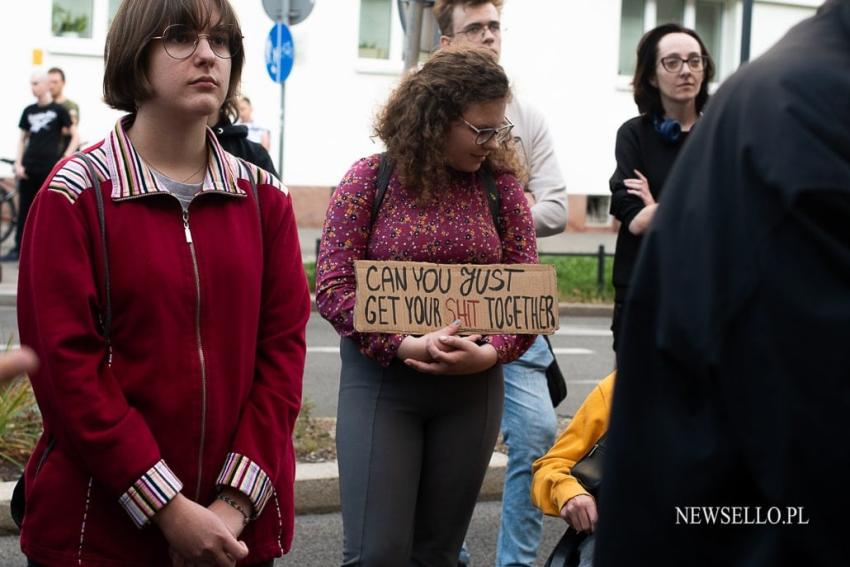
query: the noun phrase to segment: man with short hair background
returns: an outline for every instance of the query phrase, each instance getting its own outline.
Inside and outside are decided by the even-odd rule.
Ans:
[[[557,428],[557,418],[551,402],[545,373],[553,357],[544,339],[540,337],[519,360],[504,366],[505,402],[501,427],[505,442],[509,449],[496,561],[499,566],[534,566],[542,529],[542,513],[530,502],[531,464],[549,449],[554,441]],[[564,232],[567,219],[567,196],[565,184],[554,151],[554,145],[544,117],[536,110],[514,97],[507,107],[507,116],[514,124],[514,138],[528,167],[528,188],[536,200],[531,209],[538,238]],[[434,13],[441,30],[441,46],[464,43],[491,49],[498,60],[501,53],[501,14],[502,0],[436,0]]]
[[[72,126],[71,118],[65,107],[52,101],[48,85],[48,75],[42,72],[34,72],[31,78],[32,93],[38,102],[25,107],[19,122],[20,134],[14,167],[15,176],[18,181],[19,207],[14,247],[0,261],[17,261],[26,220],[30,206],[37,192],[46,179],[53,167],[63,155],[61,147],[63,133]],[[71,130],[71,142],[64,151],[65,156],[71,155],[77,144],[76,130]]]
[[[63,136],[61,151],[65,152],[74,136],[79,134],[77,132],[79,121],[79,105],[64,95],[64,89],[66,80],[64,71],[58,67],[53,67],[48,70],[48,82],[50,93],[54,102],[63,106],[68,112],[72,121],[72,125]],[[76,151],[76,147],[71,151]]]

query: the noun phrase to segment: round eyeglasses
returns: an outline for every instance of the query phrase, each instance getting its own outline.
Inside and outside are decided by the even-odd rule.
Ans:
[[[486,37],[486,31],[489,30],[493,36],[499,36],[502,30],[501,25],[499,21],[490,21],[485,24],[479,23],[473,23],[456,33],[465,35],[469,41],[481,40]]]
[[[704,70],[707,61],[707,57],[702,55],[692,55],[687,58],[682,58],[675,55],[660,58],[660,63],[665,70],[672,73],[678,73],[682,68],[683,64],[687,63],[689,69],[693,72],[700,72]]]
[[[506,117],[504,125],[498,128],[478,128],[473,125],[461,117],[461,119],[467,127],[471,129],[475,134],[475,143],[478,145],[484,145],[494,138],[500,145],[511,139],[511,134],[514,124]]]
[[[178,60],[186,59],[194,54],[199,44],[201,38],[206,38],[213,53],[219,58],[228,59],[239,53],[243,36],[236,33],[234,25],[219,25],[208,33],[199,33],[195,30],[183,24],[173,24],[165,28],[160,36],[153,36],[151,40],[161,40],[167,55]]]

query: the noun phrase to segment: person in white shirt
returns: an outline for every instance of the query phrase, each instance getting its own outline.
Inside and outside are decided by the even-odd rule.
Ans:
[[[249,98],[245,96],[240,96],[238,100],[238,106],[239,118],[236,123],[248,127],[248,140],[262,145],[264,149],[268,150],[270,146],[270,131],[266,128],[253,121],[253,109],[252,104]]]

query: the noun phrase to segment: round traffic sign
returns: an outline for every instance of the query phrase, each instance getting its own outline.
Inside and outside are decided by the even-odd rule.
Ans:
[[[313,9],[315,0],[289,0],[289,7],[288,22],[284,12],[285,9],[283,0],[263,0],[263,6],[269,18],[275,21],[282,21],[290,25],[294,25],[299,23],[306,19]]]
[[[265,59],[267,71],[272,80],[279,83],[283,83],[289,75],[292,69],[294,61],[294,42],[290,31],[287,25],[279,22],[272,27],[267,38],[265,48]]]

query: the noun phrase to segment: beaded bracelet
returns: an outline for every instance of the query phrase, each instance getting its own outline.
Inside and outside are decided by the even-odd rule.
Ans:
[[[250,521],[250,516],[246,512],[244,508],[236,501],[228,496],[223,494],[219,494],[216,498],[224,502],[237,511],[242,515],[243,519],[243,526],[247,526]]]

